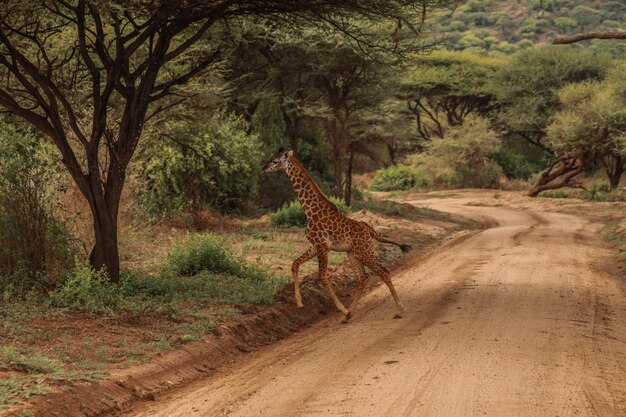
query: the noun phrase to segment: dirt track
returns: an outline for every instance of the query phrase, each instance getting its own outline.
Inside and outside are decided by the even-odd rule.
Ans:
[[[576,216],[508,206],[484,206],[487,193],[462,193],[457,198],[420,200],[418,204],[481,219],[493,226],[466,239],[445,245],[428,259],[394,276],[394,282],[407,310],[402,320],[393,320],[394,304],[384,285],[366,296],[350,325],[339,325],[339,314],[281,342],[245,357],[242,362],[223,368],[217,374],[149,402],[138,404],[126,416],[295,416],[299,415],[348,416],[626,416],[626,301],[624,269],[606,270],[616,260],[594,231],[598,227]]]

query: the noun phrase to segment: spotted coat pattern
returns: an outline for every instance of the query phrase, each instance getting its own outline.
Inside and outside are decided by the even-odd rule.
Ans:
[[[351,318],[357,303],[363,294],[367,278],[364,267],[366,266],[382,279],[388,287],[400,312],[403,308],[391,280],[388,270],[378,262],[375,256],[375,240],[400,246],[404,252],[410,246],[399,244],[383,238],[367,223],[351,219],[341,214],[337,207],[325,196],[300,162],[293,155],[293,151],[278,154],[264,167],[263,172],[283,170],[287,173],[307,217],[306,236],[311,245],[302,255],[293,262],[292,268],[296,304],[302,308],[302,302],[299,277],[299,266],[317,255],[319,267],[319,278],[339,311],[345,314],[342,321],[346,322]],[[357,283],[350,307],[347,309],[337,297],[330,284],[327,268],[328,251],[346,252],[357,277]]]

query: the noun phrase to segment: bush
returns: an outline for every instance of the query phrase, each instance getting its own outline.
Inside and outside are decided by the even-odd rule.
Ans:
[[[256,134],[248,134],[245,120],[232,115],[218,114],[210,118],[204,123],[192,123],[181,121],[166,122],[162,130],[163,140],[149,142],[141,154],[143,165],[141,176],[145,185],[141,194],[144,205],[148,212],[153,214],[179,211],[188,208],[203,208],[210,207],[228,211],[242,208],[257,191],[259,173],[261,166],[261,142]]]
[[[169,254],[167,262],[168,266],[173,273],[183,276],[191,276],[203,271],[207,271],[217,273],[227,273],[235,275],[241,274],[244,267],[242,261],[236,258],[227,248],[224,239],[218,236],[209,233],[204,234],[191,235],[181,242],[177,243]]]
[[[510,179],[515,179],[528,180],[541,169],[535,164],[527,160],[527,158],[523,154],[510,151],[510,150],[503,149],[498,152],[494,153],[492,157],[502,169],[505,176]]]
[[[56,277],[64,270],[70,267],[74,258],[67,224],[56,216],[60,206],[58,195],[63,183],[60,164],[54,158],[55,152],[51,147],[27,131],[19,131],[11,125],[0,122],[0,275],[23,278],[19,285],[22,289],[28,291],[49,288],[53,285],[41,276]]]
[[[108,310],[118,305],[120,301],[120,294],[117,285],[110,282],[109,278],[105,270],[96,271],[86,266],[78,265],[67,276],[61,288],[51,293],[50,298],[52,305],[59,307],[66,307],[79,309],[91,312],[99,312]]]
[[[419,165],[431,186],[438,188],[464,188],[468,187],[483,188],[497,188],[503,175],[502,168],[489,157],[500,150],[501,143],[497,133],[491,129],[488,121],[479,117],[471,117],[466,119],[464,125],[449,128],[444,138],[434,139],[428,146],[425,152],[413,158],[415,163]]]
[[[299,201],[295,200],[287,204],[277,211],[271,214],[270,219],[273,226],[280,227],[305,227],[307,223],[307,218]],[[334,197],[330,197],[330,199],[338,208],[342,214],[347,214],[349,210],[344,201]]]
[[[247,265],[243,259],[237,258],[227,246],[222,238],[211,234],[191,235],[175,246],[168,257],[167,266],[159,278],[160,282],[151,282],[147,288],[165,293],[174,291],[178,296],[188,295],[197,300],[219,302],[240,302],[269,303],[273,295],[284,282],[274,277],[266,271],[254,265]],[[133,287],[127,282],[126,287]]]
[[[417,186],[423,187],[427,187],[428,184],[420,170],[415,167],[407,165],[395,165],[377,171],[369,187],[371,190],[380,191],[407,190]]]

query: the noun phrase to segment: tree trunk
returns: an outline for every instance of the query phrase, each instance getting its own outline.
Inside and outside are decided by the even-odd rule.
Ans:
[[[89,197],[91,212],[93,219],[94,233],[95,243],[89,257],[90,265],[96,270],[105,269],[111,282],[115,283],[119,282],[120,274],[120,265],[118,243],[118,210],[120,197],[116,196],[109,199],[99,198]]]
[[[552,160],[549,167],[541,174],[537,182],[527,195],[535,197],[542,191],[561,188],[567,186],[581,186],[571,182],[574,178],[582,172],[593,159],[593,153],[577,152],[570,152]]]
[[[118,246],[118,239],[117,220],[108,219],[106,214],[93,213],[94,216],[97,216],[98,220],[94,222],[94,227],[95,243],[90,255],[90,263],[93,268],[97,270],[104,268],[109,276],[111,282],[115,283],[119,282],[120,272],[120,266]]]
[[[609,180],[609,184],[610,190],[614,190],[618,188],[620,181],[625,169],[626,159],[620,155],[610,154],[605,157],[609,160],[603,160],[605,168],[605,171]]]
[[[298,157],[298,148],[299,126],[299,118],[295,115],[291,115],[285,110],[281,108],[281,113],[282,113],[285,124],[286,135],[288,139],[291,150],[293,150],[295,156]]]
[[[349,156],[348,163],[346,169],[345,180],[345,184],[344,199],[348,208],[351,204],[351,197],[352,179],[354,152],[351,148],[349,151]]]

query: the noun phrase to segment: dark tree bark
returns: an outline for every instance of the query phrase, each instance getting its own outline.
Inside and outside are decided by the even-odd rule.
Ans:
[[[618,189],[620,181],[623,174],[626,169],[626,158],[619,154],[609,153],[602,160],[607,176],[609,180],[609,186],[611,190]]]
[[[352,187],[353,165],[354,159],[354,151],[351,146],[349,150],[348,162],[346,167],[345,182],[344,199],[348,207],[351,205]]]
[[[578,175],[583,172],[586,167],[593,161],[593,153],[577,151],[575,152],[570,152],[553,159],[548,167],[540,176],[537,182],[527,195],[535,197],[541,192],[547,190],[556,189],[568,186],[577,187],[581,185],[573,183],[573,179]]]

